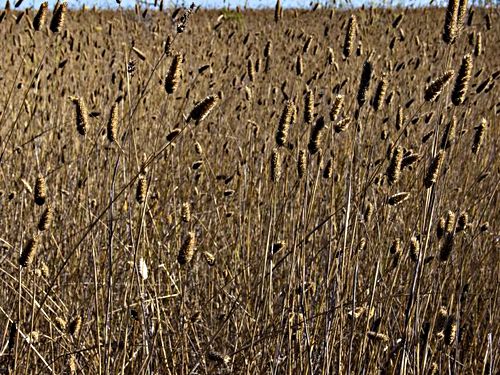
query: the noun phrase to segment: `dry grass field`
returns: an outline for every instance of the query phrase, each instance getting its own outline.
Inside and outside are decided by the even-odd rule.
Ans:
[[[208,11],[200,9],[70,10],[64,6],[16,11],[13,6],[0,12],[0,174],[0,374],[498,374],[500,370],[500,206],[499,202],[500,26],[498,9],[467,7],[467,1],[456,1],[447,8],[326,10]]]

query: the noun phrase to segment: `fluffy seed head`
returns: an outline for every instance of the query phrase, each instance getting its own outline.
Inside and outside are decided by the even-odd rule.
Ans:
[[[369,223],[373,214],[374,210],[374,207],[372,203],[370,202],[367,203],[364,214],[364,219],[365,223]]]
[[[342,95],[337,95],[335,98],[330,111],[329,116],[331,121],[334,121],[339,114],[343,104],[344,100],[344,96]]]
[[[454,212],[450,210],[447,211],[447,212],[445,224],[444,229],[444,233],[447,234],[453,233],[455,228],[456,216]]]
[[[85,103],[82,98],[72,98],[72,100],[75,105],[75,111],[76,127],[79,134],[85,137],[88,126],[88,111]]]
[[[450,317],[447,322],[444,331],[444,340],[446,344],[446,345],[450,346],[454,343],[456,335],[456,330],[457,328],[455,323],[452,317]]]
[[[166,138],[168,142],[170,142],[174,140],[181,132],[181,129],[179,128],[175,128],[168,134]]]
[[[325,127],[325,122],[323,116],[321,116],[317,118],[315,125],[312,129],[310,135],[308,146],[309,154],[313,155],[319,151],[320,143],[321,145],[322,134]]]
[[[204,120],[215,107],[219,101],[218,97],[214,95],[210,95],[196,104],[192,110],[189,117],[191,119],[198,123]]]
[[[275,140],[276,138],[276,143],[278,147],[282,147],[286,145],[290,126],[291,126],[293,114],[295,110],[295,106],[292,101],[287,101],[281,115],[277,130]]]
[[[33,27],[35,31],[40,31],[44,26],[46,21],[48,10],[48,2],[44,1],[40,6],[38,11],[33,20]]]
[[[303,62],[302,55],[297,55],[295,67],[296,72],[297,76],[301,76],[303,73]]]
[[[165,89],[168,94],[173,94],[179,85],[181,74],[182,57],[179,53],[173,56],[173,57],[167,76],[165,77],[165,81],[164,85]]]
[[[373,70],[372,63],[368,60],[364,63],[360,81],[357,97],[357,101],[359,106],[361,107],[366,101],[366,97],[370,84]]]
[[[424,181],[424,186],[428,189],[432,187],[435,183],[437,180],[439,173],[444,157],[444,151],[440,150],[436,156],[435,156],[430,165],[425,176]]]
[[[469,219],[468,214],[465,212],[464,212],[459,216],[456,229],[456,233],[458,233],[464,231],[467,227]]]
[[[189,263],[192,259],[194,255],[195,247],[195,236],[194,232],[188,232],[180,249],[178,255],[178,259],[177,257],[178,262],[181,266],[186,264]]]
[[[299,150],[298,156],[297,159],[297,170],[298,178],[300,179],[304,176],[306,169],[306,152],[303,150]]]
[[[392,206],[395,206],[405,201],[410,197],[410,193],[406,192],[401,192],[393,195],[388,198],[388,204]]]
[[[463,103],[465,98],[471,76],[472,70],[472,58],[470,54],[468,54],[463,57],[461,65],[456,78],[455,85],[452,92],[452,103],[457,106]]]
[[[51,21],[50,26],[50,30],[54,33],[56,33],[60,32],[64,25],[64,22],[67,9],[67,5],[65,2],[60,4],[55,8]]]
[[[334,126],[334,129],[335,133],[341,133],[347,130],[350,124],[351,120],[351,118],[347,117],[342,119]]]
[[[474,50],[474,55],[477,57],[481,55],[483,49],[482,46],[482,34],[479,32],[477,35],[476,42]]]
[[[43,231],[47,230],[50,226],[53,220],[53,210],[52,208],[49,204],[39,219],[38,228],[39,231]]]
[[[443,40],[446,44],[451,44],[455,41],[457,34],[458,8],[459,10],[459,0],[449,0],[448,5],[446,12],[443,32],[442,36]]]
[[[410,240],[410,244],[409,255],[411,260],[417,263],[419,255],[420,251],[420,244],[417,238],[416,237],[412,237]]]
[[[420,155],[415,153],[412,153],[407,156],[404,157],[401,163],[401,168],[402,170],[407,167],[409,167],[420,159]]]
[[[186,202],[182,204],[181,209],[181,217],[182,221],[186,223],[190,222],[191,218],[191,211],[190,204],[187,202]]]
[[[399,106],[398,111],[396,117],[396,122],[395,127],[397,131],[401,130],[401,129],[403,126],[405,120],[404,116],[404,112],[403,107]]]
[[[454,70],[449,70],[435,80],[426,88],[424,96],[424,100],[431,102],[435,101],[439,96],[444,88],[450,81],[454,74]],[[449,0],[452,1],[454,0]]]
[[[445,238],[440,250],[439,259],[442,263],[448,260],[451,253],[453,249],[454,245],[455,236],[454,233],[448,233]]]
[[[250,56],[247,61],[247,74],[250,81],[252,82],[254,81],[255,71],[255,67],[252,59]]]
[[[436,230],[437,238],[440,239],[444,236],[445,233],[446,221],[444,217],[441,217],[438,222]]]
[[[136,190],[136,195],[135,197],[138,204],[143,204],[145,201],[147,190],[147,181],[145,176],[142,175],[138,178]]]
[[[481,118],[481,122],[475,129],[474,139],[473,141],[472,150],[473,154],[477,154],[482,144],[484,135],[486,129],[487,123],[485,118]]]
[[[352,51],[352,47],[354,42],[355,35],[356,33],[357,23],[355,15],[351,15],[349,19],[346,32],[343,49],[343,53],[345,57],[346,58],[347,58],[351,55]]]
[[[264,49],[264,57],[270,57],[272,52],[272,41],[270,40],[268,40]]]
[[[271,181],[275,183],[278,182],[281,176],[281,157],[277,149],[274,149],[271,156],[270,167],[270,173]]]
[[[387,79],[385,75],[384,75],[380,81],[377,87],[373,101],[373,107],[376,112],[380,109],[385,97],[387,89]]]
[[[34,198],[35,203],[39,206],[41,206],[45,203],[47,196],[47,187],[45,179],[43,176],[39,175],[35,181]]]
[[[454,143],[456,135],[456,117],[452,115],[452,118],[448,124],[442,136],[440,148],[444,150],[450,147]]]
[[[111,109],[107,126],[107,138],[109,142],[115,142],[116,140],[117,135],[118,115],[118,104],[114,103]]]
[[[304,122],[307,124],[311,124],[313,119],[314,103],[314,97],[312,91],[313,90],[307,89],[305,94],[304,97]]]
[[[22,252],[19,258],[19,265],[24,268],[28,267],[32,264],[34,259],[36,255],[37,249],[39,245],[40,239],[38,235],[34,235],[31,239],[30,238],[24,247]]]
[[[401,171],[403,156],[403,148],[399,145],[394,151],[392,156],[391,161],[386,172],[387,178],[388,176],[388,181],[389,185],[392,185],[399,181]]]

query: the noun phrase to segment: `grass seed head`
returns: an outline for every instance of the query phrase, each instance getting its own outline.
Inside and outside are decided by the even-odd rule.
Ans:
[[[36,253],[40,243],[40,239],[38,235],[36,235],[29,239],[24,247],[22,252],[19,258],[19,265],[24,268],[26,268],[30,266],[33,262],[36,255]]]
[[[195,247],[196,240],[194,232],[188,232],[182,244],[177,257],[178,262],[181,266],[185,265],[191,261],[194,255]]]
[[[454,74],[454,70],[449,70],[432,82],[425,90],[424,99],[429,102],[434,102],[438,98],[445,86],[449,83],[452,78]],[[454,0],[449,0],[452,1]]]
[[[167,76],[165,78],[165,84],[164,82],[165,91],[169,94],[173,94],[177,88],[180,82],[181,73],[182,69],[182,56],[179,54],[175,54],[173,57]]]
[[[440,150],[434,158],[431,163],[428,169],[424,179],[424,186],[428,189],[430,188],[436,183],[440,170],[444,157],[444,151]]]
[[[35,16],[33,20],[33,27],[35,31],[39,31],[45,26],[46,18],[47,20],[48,8],[48,2],[44,1],[40,6],[38,11]]]
[[[35,181],[34,198],[35,203],[39,206],[41,206],[45,203],[47,196],[47,187],[45,179],[43,176],[39,175]]]
[[[50,30],[54,33],[59,33],[62,29],[64,25],[65,18],[67,10],[67,4],[64,2],[60,4],[55,8],[50,24]]]

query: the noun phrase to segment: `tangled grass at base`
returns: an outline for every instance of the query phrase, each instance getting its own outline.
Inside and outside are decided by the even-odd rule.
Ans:
[[[165,374],[361,374],[492,374],[500,371],[500,282],[499,130],[500,26],[498,9],[476,8],[456,0],[446,9],[287,10],[277,6],[275,10],[226,12],[200,9],[70,10],[63,4],[18,12],[12,6],[0,13],[0,83],[3,93],[0,99],[0,273],[0,373]]]

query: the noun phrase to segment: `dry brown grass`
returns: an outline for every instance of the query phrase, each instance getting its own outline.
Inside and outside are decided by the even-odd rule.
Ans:
[[[415,9],[332,11],[286,10],[277,5],[276,10],[234,12],[153,10],[120,11],[68,10],[59,21],[30,9],[22,18],[14,9],[0,17],[0,84],[4,91],[0,99],[0,247],[1,262],[0,313],[0,372],[28,373],[143,374],[267,373],[280,374],[424,374],[433,373],[494,374],[500,370],[499,225],[499,48],[500,23],[497,9],[472,8],[443,41],[445,9]]]

